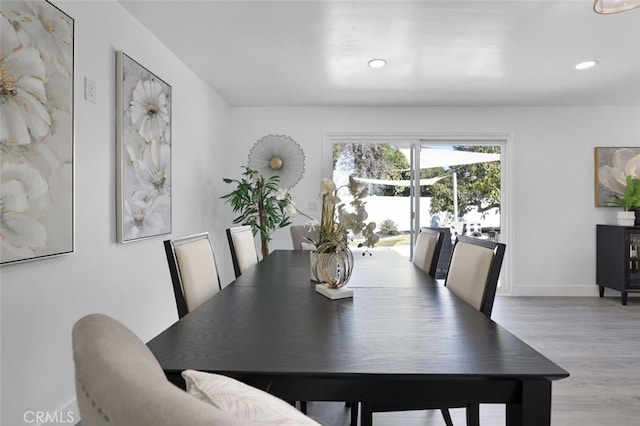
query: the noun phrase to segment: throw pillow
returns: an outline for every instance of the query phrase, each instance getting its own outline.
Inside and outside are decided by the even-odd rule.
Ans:
[[[319,424],[296,409],[286,402],[268,393],[226,376],[191,370],[184,370],[182,376],[186,382],[187,392],[194,397],[209,403],[221,410],[241,420],[258,425],[309,425],[318,426]]]

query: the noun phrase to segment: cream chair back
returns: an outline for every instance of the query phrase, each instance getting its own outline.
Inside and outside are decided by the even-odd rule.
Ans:
[[[179,317],[182,317],[219,292],[221,288],[219,276],[209,233],[203,233],[163,242],[172,278]]]
[[[250,226],[239,226],[241,227],[228,228],[226,231],[230,248],[236,278],[249,268],[257,264],[258,260],[257,251],[255,246],[254,237]]]
[[[444,234],[443,232],[430,229],[423,229],[417,236],[412,260],[414,264],[426,272],[431,276],[435,278],[437,265],[443,242]]]
[[[472,306],[490,317],[497,287],[498,280],[506,247],[504,244],[470,237],[458,236],[455,244],[449,269],[445,282],[445,286]]]

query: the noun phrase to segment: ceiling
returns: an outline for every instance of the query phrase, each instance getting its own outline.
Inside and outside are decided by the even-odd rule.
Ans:
[[[593,12],[591,0],[434,1],[362,0],[216,1],[118,0],[124,7],[232,106],[491,106],[640,105],[640,8],[614,15],[599,15]],[[575,63],[590,59],[599,60],[597,67],[582,71],[574,70]],[[366,63],[373,58],[385,58],[389,63],[384,69],[370,69]]]

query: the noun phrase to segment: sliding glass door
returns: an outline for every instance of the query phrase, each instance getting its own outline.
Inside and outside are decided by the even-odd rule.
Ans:
[[[418,167],[421,179],[429,180],[429,185],[420,186],[420,198],[428,198],[428,212],[421,212],[420,226],[449,226],[455,234],[462,234],[499,240],[501,203],[501,144],[454,143],[449,142],[436,144],[432,140],[429,144],[421,143]]]
[[[366,202],[366,209],[369,216],[367,220],[377,222],[377,232],[381,237],[377,247],[381,249],[395,249],[407,257],[411,256],[413,225],[412,214],[413,194],[411,189],[413,176],[411,154],[407,155],[408,149],[401,149],[401,144],[378,142],[335,143],[332,148],[333,179],[338,187],[348,184],[349,175],[354,177],[359,182],[368,186],[369,195]],[[358,236],[354,236],[354,245],[358,244]]]
[[[408,258],[412,258],[414,240],[421,227],[439,228],[447,232],[452,243],[457,235],[469,235],[479,238],[505,241],[503,221],[504,208],[503,185],[503,154],[507,139],[480,137],[417,137],[413,138],[399,137],[362,136],[331,140],[331,174],[337,185],[347,184],[349,175],[368,186],[370,195],[367,200],[368,219],[376,222],[380,241],[376,249],[394,249]],[[439,268],[438,278],[444,278],[448,264],[448,253],[444,252],[443,257],[445,265]],[[358,236],[354,236],[354,245],[358,243]]]

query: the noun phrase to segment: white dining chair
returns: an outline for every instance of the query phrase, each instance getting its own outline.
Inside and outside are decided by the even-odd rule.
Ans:
[[[240,276],[244,271],[258,263],[258,257],[251,226],[240,226],[226,229],[234,270],[236,278]]]
[[[209,233],[201,233],[175,239],[165,240],[164,245],[170,273],[172,281],[178,314],[180,319],[222,289]]]
[[[503,260],[506,249],[506,245],[502,243],[465,236],[457,236],[447,276],[445,280],[445,287],[472,306],[490,318],[494,301]]]
[[[444,232],[426,228],[422,228],[416,239],[412,262],[417,266],[429,274],[431,277],[435,278],[439,258],[443,244],[444,238]]]

